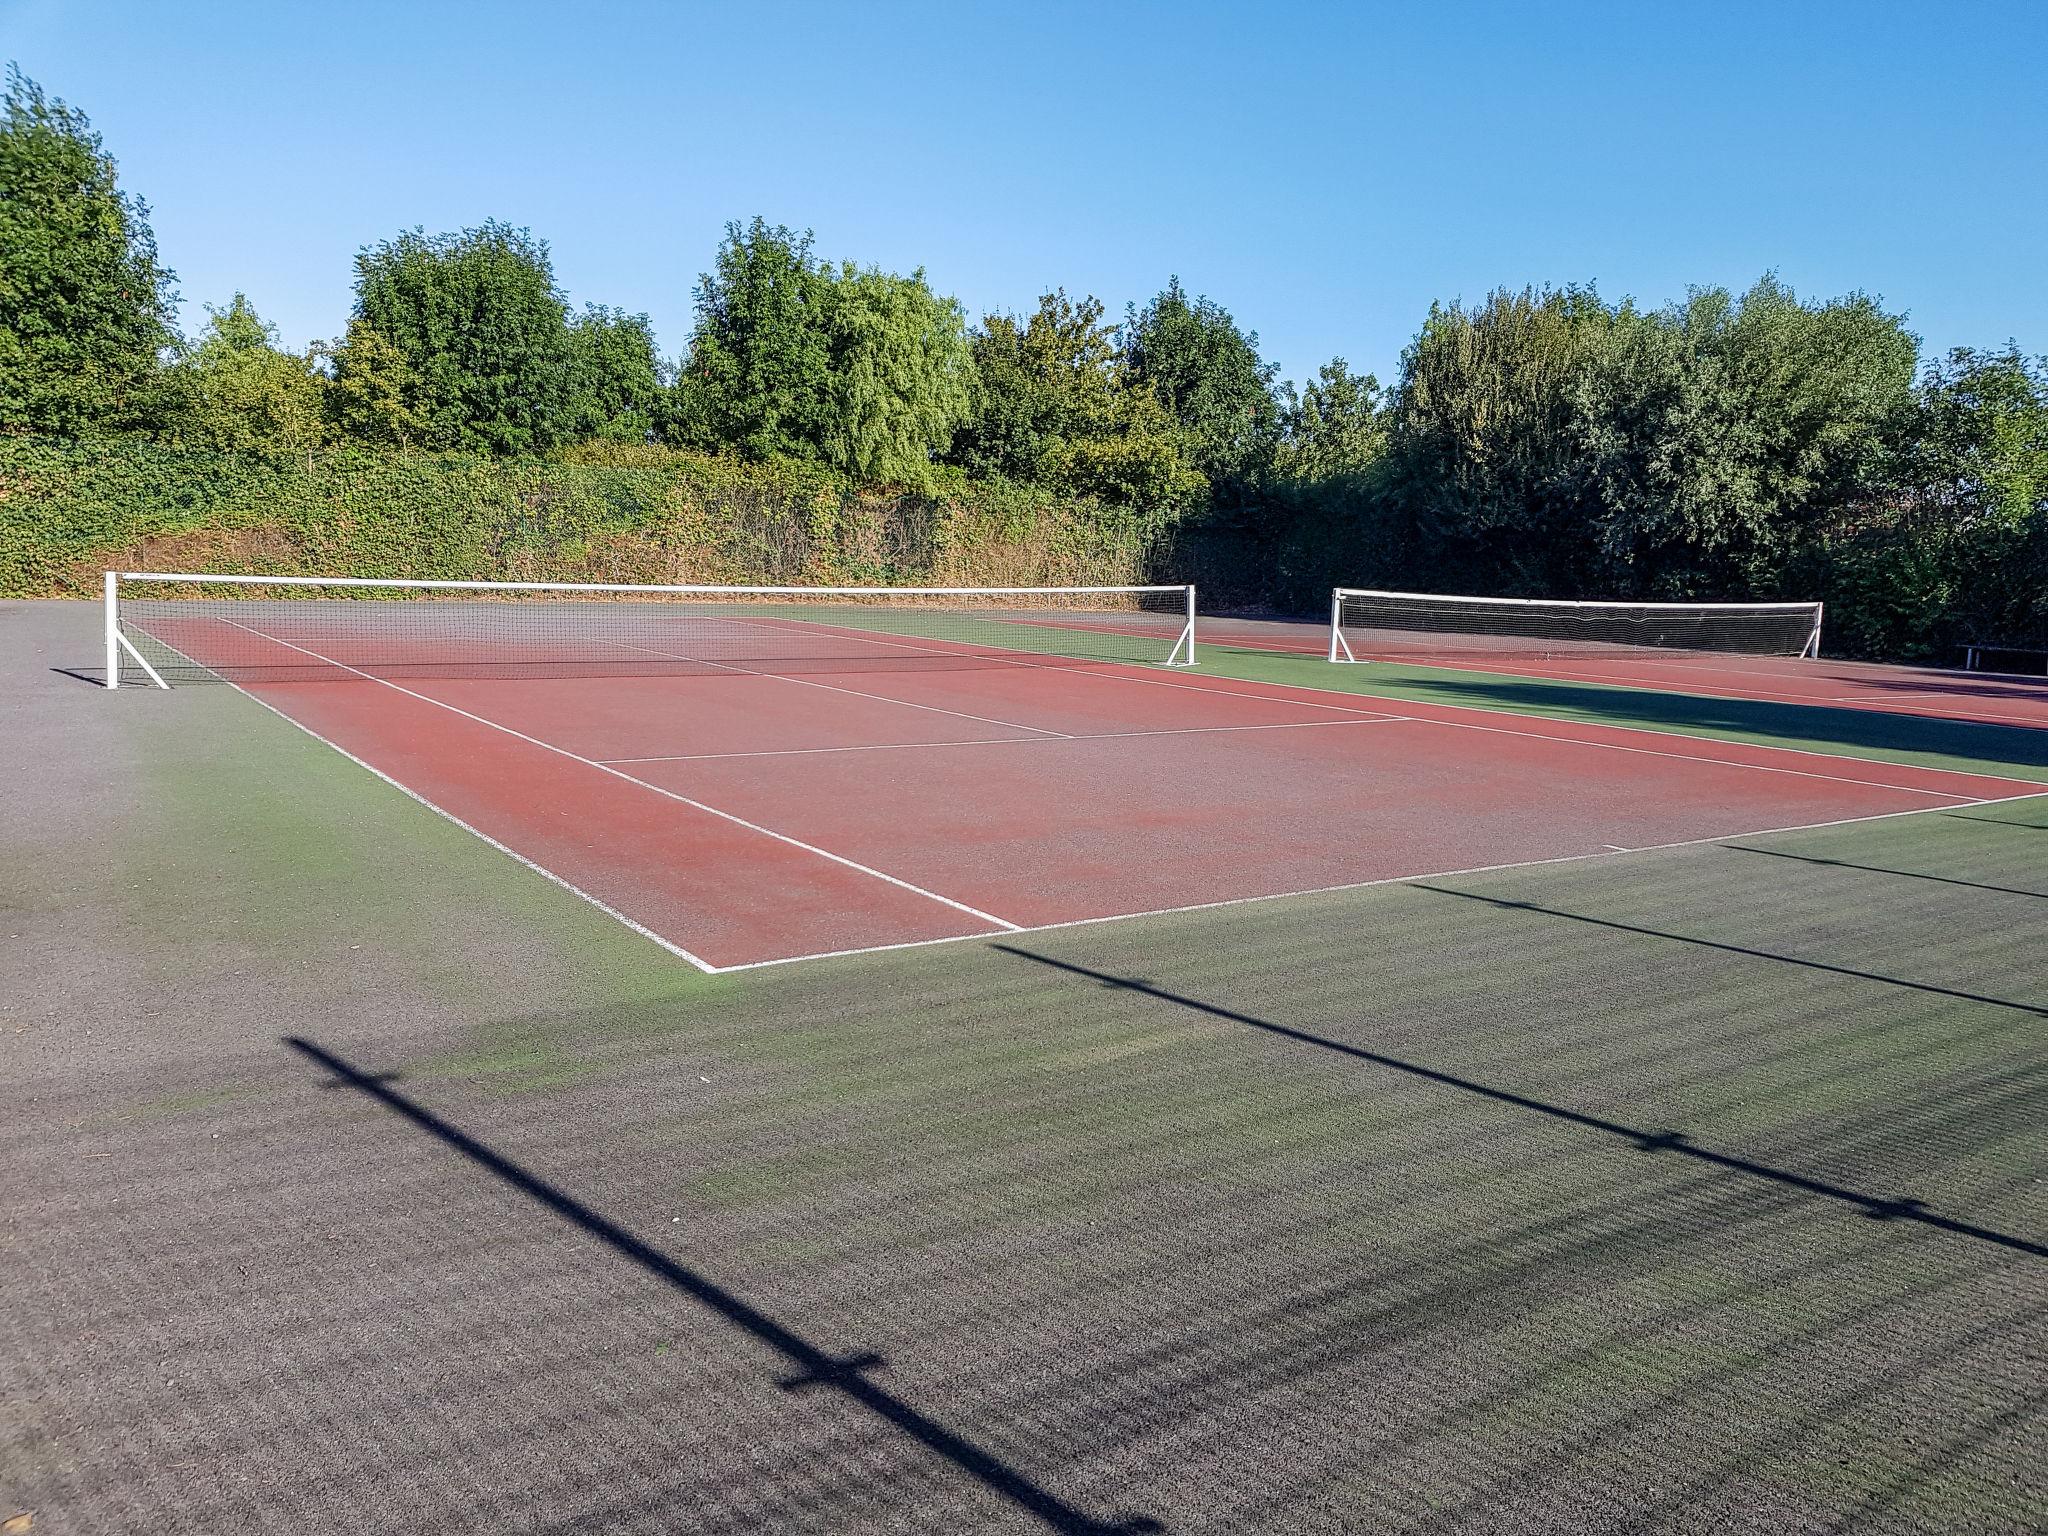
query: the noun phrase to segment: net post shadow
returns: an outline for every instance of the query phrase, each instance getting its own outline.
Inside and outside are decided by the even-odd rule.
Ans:
[[[1018,958],[1092,980],[1105,988],[1133,992],[1518,1109],[1532,1112],[1623,1141],[1642,1154],[1683,1156],[1707,1166],[1760,1179],[1813,1196],[1847,1204],[1869,1219],[1881,1222],[1910,1222],[2041,1258],[2048,1258],[2048,1245],[1940,1215],[1915,1196],[1882,1197],[1696,1144],[1680,1131],[1646,1130],[1553,1103],[1174,992],[1142,978],[1122,977],[999,941],[988,947]]]
[[[2048,901],[2048,893],[1994,885],[1926,872],[1910,871],[1732,843],[1716,845],[1732,851],[1796,861],[1822,867],[1865,872],[1944,884],[1993,893]]]
[[[2037,823],[2018,821],[2007,818],[1978,815],[1951,811],[1938,813],[1948,818],[2022,828],[2027,830],[2048,831],[2048,823]]]
[[[887,1368],[882,1357],[869,1353],[837,1358],[689,1266],[682,1263],[391,1087],[389,1075],[363,1071],[307,1038],[286,1035],[284,1043],[332,1075],[329,1086],[356,1089],[645,1272],[687,1296],[783,1358],[797,1369],[775,1383],[782,1391],[834,1390],[919,1444],[992,1493],[1053,1531],[1081,1536],[1132,1536],[1165,1531],[1160,1522],[1141,1516],[1104,1521],[1087,1515],[977,1444],[870,1380],[869,1373]]]
[[[1433,884],[1424,879],[1406,882],[1409,888],[1465,900],[1486,903],[1500,910],[1523,912],[1733,954],[1958,1000],[2048,1018],[2048,1006],[2025,1003],[1797,956],[1777,953],[1697,936],[1677,933],[1503,897],[1492,897]]]

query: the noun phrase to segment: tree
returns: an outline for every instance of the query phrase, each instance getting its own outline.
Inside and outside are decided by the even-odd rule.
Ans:
[[[366,322],[353,320],[341,345],[323,350],[330,369],[324,402],[327,419],[336,434],[366,445],[401,448],[419,445],[431,430],[424,402],[424,387],[407,362],[406,355]]]
[[[1521,595],[1567,595],[1587,584],[1597,542],[1587,515],[1581,445],[1575,434],[1579,384],[1617,318],[1590,288],[1496,291],[1476,307],[1434,305],[1403,359],[1403,374],[1395,398],[1387,467],[1388,557],[1450,589]]]
[[[590,304],[570,325],[575,366],[576,437],[643,443],[654,433],[662,407],[665,383],[648,316]]]
[[[2018,531],[2048,511],[2048,358],[2028,360],[2011,343],[1999,353],[1958,348],[1927,368],[1921,382],[1911,481],[1922,497],[1952,511],[1957,521]]]
[[[1001,476],[1160,513],[1180,512],[1202,500],[1209,486],[1186,459],[1182,434],[1152,391],[1136,378],[1112,328],[1101,324],[1103,305],[1091,296],[1076,302],[1057,289],[1042,296],[1028,322],[1003,314],[988,314],[971,340],[975,369],[973,414],[955,442],[955,458],[973,474]]]
[[[677,413],[686,433],[711,445],[731,446],[757,461],[777,456],[817,457],[831,411],[831,350],[825,310],[830,279],[811,255],[813,236],[755,218],[747,225],[728,224],[713,270],[700,276],[696,295],[697,323],[678,388]]]
[[[61,435],[147,426],[161,406],[157,377],[161,352],[175,341],[173,274],[159,265],[146,204],[118,190],[115,164],[83,113],[51,97],[17,70],[10,68],[0,123],[0,425]]]
[[[200,340],[181,361],[176,371],[177,432],[194,443],[234,451],[285,454],[301,453],[317,445],[323,434],[322,382],[310,359],[279,349],[275,329],[262,321],[244,294],[236,293],[225,309],[208,306],[209,323]]]
[[[848,264],[826,285],[824,310],[830,373],[827,420],[819,444],[827,463],[860,481],[926,485],[934,461],[950,447],[954,431],[967,414],[971,368],[963,317],[956,301],[934,294],[920,269],[907,278]]]
[[[1135,381],[1152,392],[1183,434],[1188,458],[1223,499],[1237,498],[1249,491],[1270,462],[1278,434],[1278,409],[1271,386],[1278,368],[1259,359],[1256,333],[1241,332],[1227,311],[1206,298],[1190,300],[1175,279],[1142,310],[1128,311],[1123,337],[1127,364]]]
[[[1291,383],[1282,387],[1281,436],[1278,466],[1285,478],[1296,480],[1318,480],[1342,474],[1356,474],[1376,463],[1386,450],[1388,438],[1388,409],[1376,377],[1351,374],[1343,357],[1321,366],[1316,377],[1298,395]]]
[[[1061,289],[1042,295],[1028,322],[1000,312],[985,315],[970,342],[975,371],[972,417],[955,441],[955,459],[972,474],[1031,482],[1044,478],[1047,456],[1069,441],[1100,438],[1116,432],[1119,398],[1127,382],[1114,328],[1102,324],[1103,305],[1091,295],[1075,302]]]
[[[523,229],[489,221],[477,228],[430,238],[417,229],[358,252],[355,318],[398,350],[418,384],[418,404],[428,446],[501,453],[544,452],[576,435],[578,359],[563,298],[555,285],[547,246]]]
[[[1604,589],[1656,596],[1743,596],[1778,592],[1791,560],[1838,514],[1878,493],[1910,424],[1917,343],[1900,321],[1863,294],[1809,305],[1768,275],[1738,300],[1720,288],[1695,289],[1684,303],[1655,313],[1617,312],[1605,343],[1579,381],[1572,435],[1586,463],[1600,550],[1594,577]]]
[[[1919,383],[1911,442],[1898,456],[1883,493],[1842,511],[1826,531],[1815,569],[1826,590],[1833,642],[1855,653],[1950,659],[1961,642],[2031,646],[2048,644],[2048,359],[2029,360],[2010,345],[1997,353],[1958,348],[1926,368]]]

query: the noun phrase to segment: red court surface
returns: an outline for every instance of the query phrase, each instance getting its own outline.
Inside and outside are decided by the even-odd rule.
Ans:
[[[1439,639],[1433,645],[1419,637],[1406,637],[1376,654],[1370,629],[1346,629],[1347,637],[1360,665],[1383,659],[1398,664],[1777,703],[1869,710],[2002,725],[2048,728],[2048,679],[1839,660],[1685,652],[1662,655],[1648,651],[1580,657],[1519,653],[1481,637]],[[1205,642],[1227,646],[1323,656],[1329,651],[1328,627],[1274,621],[1209,619],[1202,626]]]
[[[327,681],[250,681],[248,694],[702,968],[713,971],[1527,862],[1608,856],[1645,847],[2040,794],[2027,782],[1448,706],[1405,704],[1130,665],[1062,663],[917,642],[918,670],[886,667],[899,642],[868,634],[875,661],[800,672],[736,669],[681,676],[381,677],[339,655]]]

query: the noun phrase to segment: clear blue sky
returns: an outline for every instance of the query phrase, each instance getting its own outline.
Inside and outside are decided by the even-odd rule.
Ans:
[[[683,348],[694,285],[728,220],[754,215],[815,229],[821,254],[926,272],[970,310],[1025,309],[1048,286],[1142,302],[1174,273],[1260,332],[1264,352],[1297,380],[1335,353],[1388,378],[1432,299],[1478,298],[1495,285],[1594,280],[1606,295],[1661,305],[1701,282],[1743,287],[1770,268],[1807,296],[1867,290],[1907,314],[1927,353],[1964,343],[2048,353],[2048,3],[1997,0],[1710,3],[999,5],[885,3],[294,4],[284,0],[0,0],[0,54],[92,116],[152,220],[185,299],[188,329],[239,287],[294,345],[343,329],[355,249],[415,224],[440,232],[498,216],[547,238],[569,297],[649,312],[666,354]]]

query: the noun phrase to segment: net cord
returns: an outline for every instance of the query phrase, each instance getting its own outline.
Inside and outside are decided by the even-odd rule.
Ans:
[[[1643,609],[1674,612],[1768,612],[1791,613],[1817,612],[1822,604],[1796,601],[1751,603],[1544,599],[1437,594],[1340,587],[1333,589],[1333,602],[1341,603],[1344,598],[1359,597],[1446,604],[1499,605],[1545,608]]]
[[[336,577],[257,576],[125,571],[108,573],[111,582],[130,581],[198,583],[213,585],[296,586],[454,590],[631,593],[791,596],[1000,596],[1194,592],[1186,584],[1004,587],[790,586],[734,584],[639,584]]]

